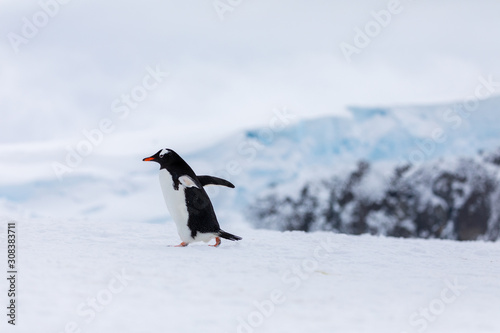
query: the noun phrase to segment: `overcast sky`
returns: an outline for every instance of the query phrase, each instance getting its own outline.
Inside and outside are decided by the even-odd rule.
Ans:
[[[23,142],[46,140],[77,140],[83,129],[97,128],[103,119],[111,120],[114,127],[113,135],[157,136],[167,146],[172,142],[206,143],[245,128],[267,125],[275,108],[286,108],[301,118],[345,113],[346,105],[369,106],[434,103],[460,100],[473,93],[479,77],[492,75],[500,81],[500,1],[450,1],[401,0],[397,6],[392,1],[206,0],[110,1],[74,0],[55,6],[57,0],[3,0],[0,4],[0,143]],[[340,46],[349,44],[356,48],[356,41],[366,43],[347,59]],[[140,101],[125,103],[124,96],[133,92]],[[358,32],[367,30],[373,36],[360,37]],[[219,4],[219,13],[213,4]]]

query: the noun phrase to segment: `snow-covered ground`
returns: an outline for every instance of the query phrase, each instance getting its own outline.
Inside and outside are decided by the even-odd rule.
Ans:
[[[244,238],[239,242],[224,241],[218,249],[202,243],[183,248],[166,247],[179,242],[173,223],[115,222],[95,219],[83,220],[19,218],[17,222],[18,258],[18,316],[15,328],[8,324],[5,314],[1,315],[0,332],[124,332],[333,332],[500,332],[500,321],[497,315],[500,308],[500,243],[413,240],[367,236],[351,236],[329,233],[281,232],[249,229],[243,221],[235,221],[228,214],[219,218],[223,228]],[[2,219],[0,230],[1,257],[6,258],[6,241],[7,219]],[[5,313],[7,282],[0,283],[0,301]]]

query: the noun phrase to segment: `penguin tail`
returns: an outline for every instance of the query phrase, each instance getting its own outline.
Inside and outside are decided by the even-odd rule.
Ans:
[[[241,237],[228,233],[222,230],[220,230],[218,234],[219,237],[229,240],[233,241],[237,241],[242,239]]]

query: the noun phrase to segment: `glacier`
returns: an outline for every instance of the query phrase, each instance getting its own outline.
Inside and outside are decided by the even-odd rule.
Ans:
[[[292,191],[297,189],[296,184],[313,179],[321,179],[329,176],[347,174],[358,161],[363,160],[380,165],[397,165],[410,162],[418,164],[454,156],[473,156],[482,151],[491,151],[500,145],[498,115],[500,96],[478,101],[472,105],[465,102],[424,106],[370,107],[349,107],[347,116],[328,116],[312,119],[295,119],[286,126],[267,126],[234,133],[216,144],[195,149],[191,152],[177,151],[193,168],[198,174],[210,174],[228,179],[236,185],[235,191],[213,187],[208,189],[217,210],[223,214],[235,209],[244,213],[244,208],[258,196],[269,189],[278,187]],[[140,160],[150,152],[127,151],[115,146],[119,152],[109,156],[108,150],[96,148],[86,162],[59,181],[50,166],[57,156],[64,156],[66,141],[57,141],[16,144],[0,143],[0,152],[3,156],[0,171],[3,176],[0,180],[0,211],[3,215],[18,214],[72,218],[91,218],[121,220],[136,220],[153,223],[169,220],[168,214],[161,203],[156,169],[144,165]],[[156,133],[155,140],[162,143],[156,149],[167,148],[177,149],[168,142],[162,142]],[[134,141],[134,133],[130,133],[130,142]]]

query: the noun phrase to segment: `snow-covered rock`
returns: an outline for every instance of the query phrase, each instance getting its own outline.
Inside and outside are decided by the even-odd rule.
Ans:
[[[407,165],[388,168],[387,164],[362,162],[346,177],[335,176],[322,179],[309,179],[295,183],[296,190],[282,189],[278,186],[267,191],[250,206],[249,213],[253,218],[257,226],[282,230],[332,230],[338,232],[353,234],[365,233],[403,237],[440,238],[463,240],[497,240],[500,236],[500,166],[491,162],[493,154],[487,154],[484,158],[479,157],[471,158],[445,157],[416,166]]]

